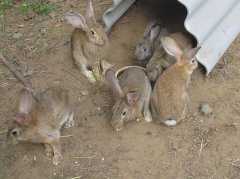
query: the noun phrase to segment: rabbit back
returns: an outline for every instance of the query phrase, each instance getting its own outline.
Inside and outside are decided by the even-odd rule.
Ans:
[[[69,100],[68,91],[64,89],[57,87],[53,87],[47,89],[40,94],[38,109],[37,111],[39,116],[39,122],[44,124],[44,126],[46,125],[51,126],[54,128],[59,129],[66,123],[73,113]]]
[[[186,81],[188,81],[188,79],[186,79],[186,75],[182,75],[184,74],[184,69],[182,69],[174,65],[170,68],[165,71],[158,79],[154,88],[152,97],[151,102],[151,107],[153,110],[153,117],[158,120],[159,120],[164,123],[165,123],[165,121],[169,119],[173,119],[177,122],[179,122],[183,117],[184,119],[184,113],[186,106],[188,97],[187,96]]]

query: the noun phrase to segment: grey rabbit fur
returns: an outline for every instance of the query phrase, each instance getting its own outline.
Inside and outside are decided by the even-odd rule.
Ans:
[[[151,115],[149,108],[150,98],[152,89],[149,81],[144,70],[140,67],[136,66],[127,66],[117,71],[113,67],[107,70],[105,74],[105,78],[113,92],[115,99],[115,103],[112,109],[112,115],[111,124],[115,131],[119,131],[123,129],[125,123],[129,121],[145,119],[145,121],[149,122],[153,121]]]
[[[154,53],[155,49],[155,43],[160,33],[161,29],[161,25],[160,20],[159,20],[156,19],[149,22],[146,28],[143,36],[139,41],[136,46],[135,51],[135,55],[138,61],[141,65],[146,65],[146,64],[151,58]]]

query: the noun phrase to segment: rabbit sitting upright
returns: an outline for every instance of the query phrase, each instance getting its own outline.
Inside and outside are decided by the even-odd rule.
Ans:
[[[189,99],[187,91],[193,71],[197,68],[198,64],[195,56],[199,49],[199,47],[183,50],[179,46],[173,38],[168,36],[166,37],[162,37],[162,43],[163,47],[168,54],[175,57],[176,62],[164,71],[158,78],[155,84],[151,98],[151,107],[153,118],[160,121],[168,126],[174,126],[181,121],[185,117],[187,108],[187,104]]]
[[[67,91],[63,89],[55,87],[52,87],[42,92],[37,94],[36,100],[28,90],[24,89],[21,91],[19,104],[18,107],[18,111],[15,116],[13,124],[9,129],[8,136],[12,141],[16,142],[26,141],[24,142],[40,143],[44,144],[46,148],[47,155],[51,157],[53,153],[53,162],[56,166],[60,161],[62,159],[60,141],[60,130],[62,126],[70,124],[73,120],[74,115],[69,103]]]
[[[109,45],[107,34],[105,32],[103,27],[97,22],[95,18],[94,11],[92,3],[92,0],[88,0],[85,17],[80,14],[72,12],[66,13],[65,17],[66,21],[70,24],[75,28],[72,34],[71,41],[71,48],[74,61],[81,71],[83,75],[87,77],[92,84],[98,80],[100,74],[99,70],[99,66],[100,60],[106,60],[108,55],[107,56]]]
[[[161,30],[161,25],[160,20],[156,19],[151,21],[150,21],[146,28],[143,36],[139,41],[136,46],[135,50],[135,54],[136,58],[137,59],[139,64],[145,66],[151,58],[153,55],[155,51],[156,42]]]
[[[119,70],[115,73],[113,68],[108,69],[105,74],[106,80],[111,88],[115,97],[115,103],[112,109],[112,113],[111,125],[116,131],[120,131],[123,127],[126,122],[136,120],[141,120],[143,117],[147,122],[151,122],[152,120],[151,114],[149,108],[150,98],[152,89],[149,81],[146,75],[144,70],[140,67],[136,66],[127,66]]]

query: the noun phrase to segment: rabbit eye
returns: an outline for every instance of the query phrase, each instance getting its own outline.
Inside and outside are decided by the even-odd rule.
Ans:
[[[192,64],[195,63],[195,59],[192,59],[191,62]]]
[[[88,71],[93,71],[93,67],[88,65],[87,68]]]
[[[95,32],[92,30],[90,30],[90,33],[93,35],[95,35]]]
[[[15,130],[12,130],[11,134],[15,137],[19,135],[19,131],[17,129],[13,129]]]
[[[126,116],[127,112],[125,109],[121,114],[122,117],[124,118]]]

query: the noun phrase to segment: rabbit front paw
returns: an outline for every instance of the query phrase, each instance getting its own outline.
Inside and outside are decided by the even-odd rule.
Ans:
[[[145,112],[144,116],[144,120],[147,122],[152,122],[152,116],[150,111],[149,110]]]
[[[74,113],[73,112],[69,115],[68,119],[64,125],[64,128],[70,128],[74,126],[75,124],[74,117]]]
[[[46,155],[48,158],[52,158],[53,154],[52,148],[49,144],[45,144],[45,151]]]
[[[84,71],[83,72],[83,73],[88,79],[91,83],[95,83],[96,81],[95,77],[92,71],[86,70]]]
[[[60,154],[62,153],[55,153],[53,157],[53,161],[52,159],[54,165],[58,165],[63,158],[64,157]]]

